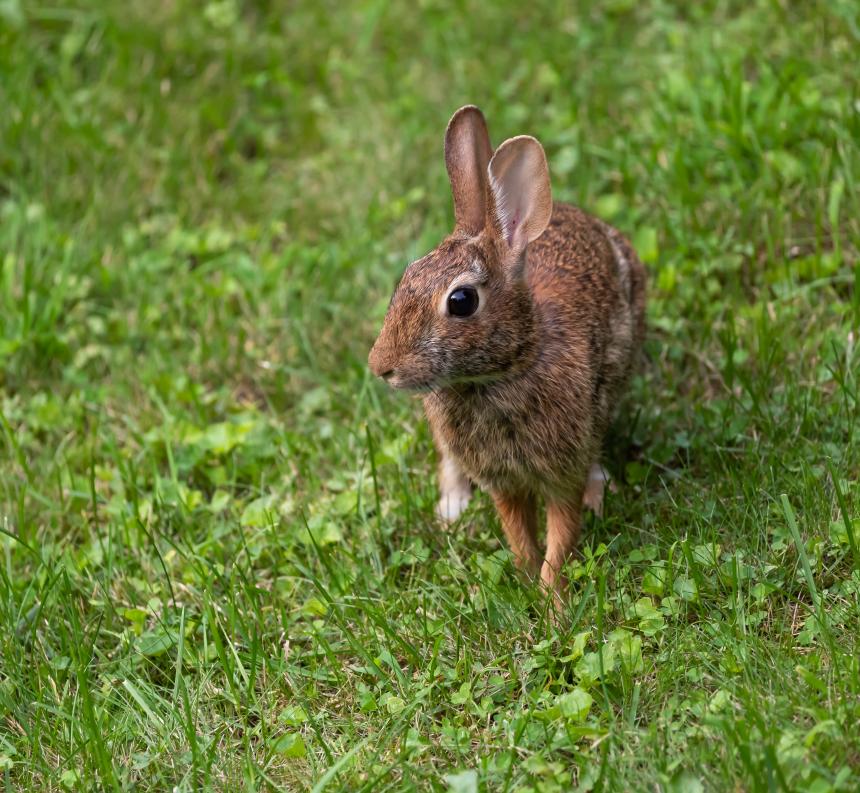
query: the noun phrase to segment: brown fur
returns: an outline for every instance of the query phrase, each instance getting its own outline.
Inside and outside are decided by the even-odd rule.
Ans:
[[[446,136],[446,157],[455,195],[457,217],[474,217],[475,205],[483,207],[487,218],[481,229],[459,227],[431,253],[408,266],[393,296],[383,327],[369,357],[371,369],[397,387],[425,390],[424,407],[449,477],[458,472],[492,494],[513,553],[522,568],[538,572],[546,586],[560,590],[559,570],[577,543],[582,501],[591,466],[599,461],[601,443],[630,374],[644,335],[645,270],[621,233],[571,205],[554,203],[550,214],[540,205],[549,195],[533,139],[514,139],[501,146],[489,164],[490,180],[481,179],[490,148],[475,139],[485,128],[479,110],[455,113]],[[449,288],[466,283],[479,285],[479,312],[468,318],[446,316],[442,310]],[[536,496],[547,501],[547,552],[543,557],[536,548]],[[525,150],[517,182],[502,185],[508,160],[523,156],[511,146]],[[451,135],[469,141],[466,161],[448,156]],[[497,209],[501,189],[523,197],[513,211]],[[505,148],[505,170],[495,167]],[[457,124],[469,125],[469,133],[456,129]]]

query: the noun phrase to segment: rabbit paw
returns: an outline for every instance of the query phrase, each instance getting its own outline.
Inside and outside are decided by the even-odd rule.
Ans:
[[[457,488],[443,493],[437,504],[436,513],[439,519],[445,523],[452,523],[456,521],[465,510],[471,498],[471,488]]]
[[[443,522],[449,524],[455,522],[467,507],[472,495],[472,488],[471,483],[452,456],[445,455],[442,459],[439,471],[439,488],[441,496],[436,508],[437,517]]]
[[[590,470],[585,490],[583,496],[583,505],[591,510],[598,517],[602,517],[604,494],[605,488],[610,479],[608,472],[599,464],[593,464]],[[613,486],[610,483],[610,490],[614,490]]]

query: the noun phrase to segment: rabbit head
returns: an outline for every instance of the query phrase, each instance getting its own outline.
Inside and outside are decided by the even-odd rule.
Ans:
[[[526,247],[546,229],[553,208],[546,156],[538,141],[526,135],[506,140],[493,154],[484,118],[478,107],[466,106],[454,113],[445,135],[445,160],[454,199],[455,229],[436,249],[408,266],[394,291],[382,329],[369,355],[370,370],[394,387],[425,390],[466,382],[488,382],[507,374],[527,362],[533,350],[533,302],[525,279]]]

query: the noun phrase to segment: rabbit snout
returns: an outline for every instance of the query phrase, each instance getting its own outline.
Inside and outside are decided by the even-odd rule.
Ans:
[[[425,357],[419,355],[409,347],[405,350],[384,328],[370,352],[368,362],[373,375],[381,378],[390,386],[397,389],[426,390],[432,386],[436,373]]]

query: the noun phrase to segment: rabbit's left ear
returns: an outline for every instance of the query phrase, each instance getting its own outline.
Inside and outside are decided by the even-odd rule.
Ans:
[[[486,122],[481,110],[471,104],[457,110],[449,122],[445,137],[445,160],[453,195],[456,228],[470,235],[478,234],[484,227],[486,220],[487,188],[487,169],[492,153]]]
[[[522,254],[527,244],[541,235],[548,225],[552,210],[552,199],[549,172],[545,154],[541,144],[532,136],[519,136],[507,140],[497,149],[488,166],[489,181],[494,205],[494,218],[497,231],[516,257]]]

